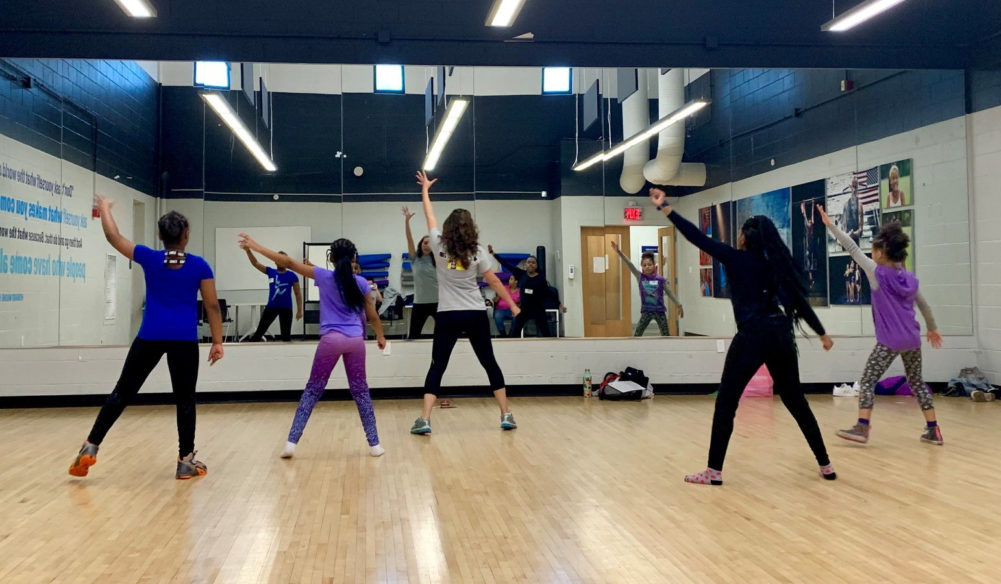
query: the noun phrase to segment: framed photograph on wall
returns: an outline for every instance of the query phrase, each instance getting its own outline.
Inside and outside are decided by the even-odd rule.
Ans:
[[[914,211],[910,209],[883,213],[883,224],[887,225],[893,222],[900,222],[903,231],[907,234],[910,239],[910,244],[907,249],[908,254],[905,263],[905,269],[914,273],[915,271],[915,256],[914,252],[915,248],[914,232]]]
[[[790,188],[786,187],[761,194],[737,200],[734,225],[738,230],[748,218],[753,216],[762,215],[769,217],[773,222],[786,244],[791,247],[791,221],[789,204],[790,200]]]
[[[863,271],[849,255],[845,254],[837,256],[831,256],[829,260],[829,286],[830,304],[835,305],[865,305],[870,304],[870,289],[868,280]]]
[[[899,208],[914,206],[914,197],[912,175],[913,166],[911,158],[880,166],[879,171],[880,182],[879,184],[881,207],[884,211]]]
[[[825,180],[819,180],[791,187],[792,222],[791,227],[792,244],[791,249],[794,261],[803,271],[807,280],[809,302],[813,307],[828,306],[828,256],[826,242],[826,229],[823,225],[816,207],[826,208],[825,191]]]
[[[700,285],[701,295],[704,297],[713,297],[713,268],[709,267],[707,268],[700,268],[699,272],[700,274]]]
[[[699,227],[702,233],[706,235],[707,237],[712,238],[713,234],[712,223],[712,213],[710,207],[704,207],[699,209]],[[712,266],[712,257],[704,251],[699,250],[699,266]]]
[[[845,232],[865,251],[870,251],[872,239],[878,231],[880,223],[879,170],[876,166],[865,170],[849,172],[826,179],[827,213],[841,230]],[[843,250],[833,236],[828,236],[828,249],[830,254],[843,253]]]

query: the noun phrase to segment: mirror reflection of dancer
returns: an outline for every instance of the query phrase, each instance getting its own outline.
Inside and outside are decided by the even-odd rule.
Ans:
[[[212,270],[204,258],[184,252],[190,236],[189,222],[182,214],[172,211],[159,218],[157,230],[166,250],[156,251],[122,237],[111,211],[112,202],[100,196],[98,202],[103,230],[107,240],[118,252],[143,268],[146,287],[146,300],[141,327],[129,350],[118,382],[101,409],[87,439],[69,469],[71,476],[87,476],[90,466],[96,465],[98,446],[165,353],[176,403],[179,446],[176,479],[187,479],[207,474],[207,467],[195,458],[194,442],[196,419],[195,393],[199,357],[197,297],[200,291],[209,320],[213,342],[208,357],[210,366],[223,358],[222,321]]]
[[[408,255],[411,263],[414,282],[414,298],[410,316],[408,339],[425,338],[421,333],[428,318],[434,319],[438,305],[438,285],[435,261],[430,244],[430,236],[424,235],[415,247],[410,226],[410,221],[416,213],[410,212],[406,205],[402,209],[405,219],[405,229],[408,247]]]
[[[683,306],[668,286],[666,278],[657,274],[653,253],[647,252],[642,254],[641,266],[638,270],[620,249],[616,241],[612,241],[610,245],[619,256],[637,280],[641,304],[641,317],[635,328],[634,336],[641,337],[650,323],[651,319],[656,321],[662,336],[670,336],[667,319],[667,310],[663,298],[665,294],[679,309],[679,317],[683,318],[684,314]]]
[[[365,315],[375,331],[379,348],[384,349],[386,344],[381,323],[369,294],[370,285],[365,279],[353,273],[352,264],[357,256],[356,246],[348,239],[338,239],[331,244],[328,254],[334,266],[333,271],[297,261],[262,246],[245,233],[240,233],[240,248],[257,252],[298,274],[314,280],[320,294],[320,341],[317,346],[310,375],[296,411],[282,458],[292,457],[315,405],[324,392],[330,376],[339,359],[343,356],[350,392],[358,410],[372,456],[379,456],[385,453],[379,442],[374,410],[367,381],[365,363],[365,330],[361,315]]]
[[[929,306],[920,293],[918,279],[903,267],[910,239],[897,221],[884,225],[873,241],[872,259],[867,257],[847,234],[837,228],[826,214],[820,210],[822,221],[865,273],[870,285],[872,309],[877,343],[866,364],[860,382],[859,411],[857,423],[850,429],[837,431],[840,438],[862,443],[868,442],[875,385],[898,355],[903,360],[908,383],[917,398],[926,421],[926,428],[920,438],[923,442],[941,445],[943,440],[933,406],[932,396],[923,382],[920,327],[915,318],[915,306],[920,310],[927,326],[927,339],[934,349],[941,347],[942,341]]]
[[[551,287],[548,282],[544,271],[540,271],[538,259],[534,256],[530,256],[524,261],[525,269],[521,268],[516,264],[500,257],[495,253],[492,245],[488,245],[488,251],[504,268],[508,270],[516,277],[521,291],[520,304],[521,311],[520,315],[516,315],[509,335],[511,337],[520,337],[523,328],[529,320],[535,320],[538,337],[552,337],[553,333],[549,326],[548,316],[546,312],[547,305],[551,303],[559,306],[560,310],[565,314],[566,308],[553,295]]]
[[[675,213],[666,202],[665,192],[658,188],[650,188],[650,199],[658,209],[663,211],[685,238],[724,264],[730,276],[732,305],[738,329],[727,354],[716,401],[707,467],[704,471],[686,476],[685,481],[691,483],[721,485],[723,464],[740,398],[745,388],[762,364],[766,365],[774,381],[774,388],[798,424],[817,460],[821,476],[829,480],[836,478],[817,423],[800,385],[797,349],[793,325],[802,318],[820,336],[824,349],[829,351],[833,344],[810,305],[799,268],[771,220],[763,216],[753,216],[744,223],[738,236],[736,249],[706,237],[697,227]]]
[[[283,268],[276,269],[261,264],[250,250],[246,250],[249,260],[253,267],[268,277],[269,281],[269,298],[266,306],[261,315],[258,328],[249,340],[259,343],[277,316],[280,323],[281,338],[283,342],[291,342],[292,310],[292,295],[289,294],[290,290],[294,293],[297,309],[295,320],[301,320],[303,316],[303,302],[301,290],[298,278],[295,273]],[[279,250],[279,254],[285,256],[285,252]]]
[[[432,349],[432,360],[425,382],[424,402],[421,416],[416,419],[410,431],[413,435],[431,433],[430,416],[441,387],[441,381],[458,338],[463,335],[468,337],[474,353],[488,375],[490,386],[501,413],[500,427],[505,430],[515,429],[517,425],[509,408],[503,375],[492,350],[490,327],[485,305],[477,280],[480,274],[498,296],[509,304],[516,318],[520,311],[507,290],[491,269],[492,263],[478,242],[478,229],[469,212],[464,209],[456,209],[451,212],[440,229],[430,199],[429,189],[438,179],[429,179],[422,170],[415,175],[422,190],[422,203],[430,236],[431,248],[435,256],[439,288],[439,304],[436,318]]]

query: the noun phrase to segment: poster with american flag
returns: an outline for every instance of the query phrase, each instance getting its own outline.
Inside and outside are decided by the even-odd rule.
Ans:
[[[826,179],[825,190],[827,198],[827,212],[841,229],[850,235],[863,250],[870,251],[872,239],[878,231],[880,226],[879,167],[873,167],[868,169],[848,172]],[[829,253],[834,254],[844,253],[837,241],[830,237],[828,243]]]
[[[858,196],[863,208],[878,206],[880,201],[879,194],[880,180],[878,167],[875,167],[865,170],[853,172],[853,177],[856,182],[858,191]]]

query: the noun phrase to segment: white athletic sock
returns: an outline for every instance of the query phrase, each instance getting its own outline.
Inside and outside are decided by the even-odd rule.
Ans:
[[[282,453],[280,454],[281,458],[289,458],[293,457],[296,446],[296,443],[291,442],[287,442]]]
[[[385,451],[381,445],[378,444],[370,447],[370,456],[377,457],[383,455]]]

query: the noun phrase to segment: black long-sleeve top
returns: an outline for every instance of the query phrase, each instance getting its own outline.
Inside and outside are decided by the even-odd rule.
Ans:
[[[794,307],[797,314],[819,335],[825,335],[825,329],[806,299],[797,294],[787,294],[779,288],[774,271],[776,267],[758,254],[736,249],[726,244],[712,240],[704,234],[694,225],[673,211],[668,217],[686,239],[722,263],[729,279],[733,310],[738,329],[742,329],[758,317],[768,317],[781,314],[780,294],[785,306]]]
[[[515,264],[504,259],[497,255],[493,254],[503,267],[510,271],[515,277],[521,290],[520,308],[525,311],[530,312],[544,311],[548,300],[551,298],[551,291],[544,272],[540,271],[536,275],[532,276]]]

